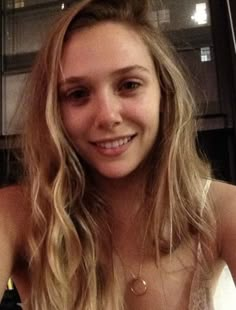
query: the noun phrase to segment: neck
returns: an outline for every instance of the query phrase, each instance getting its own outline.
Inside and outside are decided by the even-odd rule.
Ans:
[[[126,222],[130,219],[134,218],[141,208],[144,195],[145,183],[145,174],[140,171],[136,171],[131,174],[123,178],[116,179],[112,179],[104,177],[100,175],[96,175],[96,182],[99,192],[101,193],[108,205],[109,211],[110,216],[115,219]]]
[[[142,244],[143,237],[142,237],[146,226],[144,224],[144,210],[143,206],[145,183],[145,173],[142,171],[135,171],[135,173],[120,179],[109,179],[97,174],[95,178],[97,188],[105,200],[108,206],[108,210],[110,226],[112,233],[112,239],[115,246],[123,253],[129,251],[140,253]]]

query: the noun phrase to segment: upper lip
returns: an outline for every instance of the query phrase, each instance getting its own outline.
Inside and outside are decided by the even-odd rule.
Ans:
[[[96,141],[92,141],[90,142],[94,144],[103,143],[112,142],[122,139],[129,138],[129,137],[133,138],[136,134],[130,134],[128,135],[119,136],[115,137],[111,137],[103,139],[95,140]]]

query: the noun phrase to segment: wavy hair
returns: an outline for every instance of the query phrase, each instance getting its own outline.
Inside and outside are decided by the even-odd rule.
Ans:
[[[174,52],[161,32],[150,20],[150,2],[143,0],[83,0],[67,9],[54,25],[37,57],[24,92],[24,108],[26,115],[22,139],[25,173],[25,186],[31,206],[31,222],[29,237],[29,257],[32,287],[28,305],[28,309],[41,310],[70,310],[75,309],[88,310],[109,309],[120,310],[124,308],[123,296],[119,291],[119,286],[113,264],[110,246],[111,238],[105,203],[93,185],[84,164],[79,158],[73,145],[64,129],[61,115],[58,91],[58,84],[63,46],[72,33],[105,21],[110,21],[124,24],[136,31],[148,48],[154,63],[161,90],[162,110],[160,120],[160,132],[151,155],[143,200],[146,206],[145,211],[147,218],[147,232],[154,242],[153,253],[158,264],[160,256],[171,252],[182,243],[195,236],[200,236],[205,266],[209,267],[210,247],[214,225],[214,215],[211,207],[204,209],[204,216],[201,216],[201,206],[204,183],[203,178],[210,178],[210,169],[207,164],[199,158],[195,145],[196,125],[193,117],[196,112],[192,96]]]

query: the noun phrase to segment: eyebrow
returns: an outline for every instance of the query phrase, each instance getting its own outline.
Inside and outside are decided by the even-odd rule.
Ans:
[[[111,73],[112,76],[120,76],[118,75],[129,73],[136,70],[141,71],[148,73],[150,73],[150,71],[148,68],[138,65],[132,65],[134,66],[130,66],[122,68],[116,70]],[[59,89],[63,87],[63,86],[67,84],[71,84],[85,81],[88,78],[85,76],[71,76],[67,78],[66,78],[59,82],[58,87],[59,85]]]

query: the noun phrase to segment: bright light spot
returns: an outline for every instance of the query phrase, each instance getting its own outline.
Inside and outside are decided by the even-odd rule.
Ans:
[[[206,3],[198,3],[200,4],[196,4],[196,10],[193,16],[191,16],[191,19],[195,21],[196,23],[200,25],[207,24],[207,19],[208,19]]]
[[[201,53],[201,62],[208,62],[212,60],[210,47],[203,47],[200,49]]]
[[[15,0],[14,3],[14,8],[23,8],[25,5],[24,0]]]
[[[158,10],[158,12],[157,12],[159,24],[165,24],[165,23],[169,24],[170,22],[170,10],[166,9],[161,9],[163,10]]]
[[[61,5],[61,10],[64,10],[65,8],[65,4],[63,2]]]

